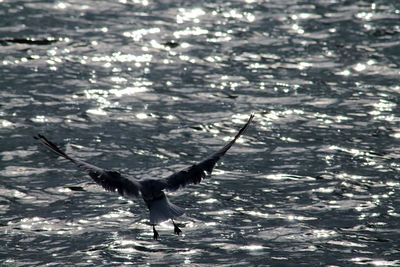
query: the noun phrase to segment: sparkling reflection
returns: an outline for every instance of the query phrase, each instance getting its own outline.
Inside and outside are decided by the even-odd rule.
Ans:
[[[2,140],[0,155],[0,218],[2,264],[7,266],[44,265],[76,266],[171,265],[240,265],[247,266],[270,265],[360,265],[399,266],[396,235],[398,231],[399,149],[400,130],[399,126],[398,45],[400,12],[396,1],[257,1],[185,2],[137,0],[99,1],[0,1],[2,19],[0,43],[1,58],[0,129]],[[40,150],[30,137],[35,133],[47,133],[77,157],[105,168],[114,168],[134,177],[165,177],[215,151],[235,133],[234,128],[244,122],[251,111],[256,113],[255,124],[204,183],[170,195],[178,205],[186,209],[186,215],[178,220],[185,235],[174,237],[171,221],[160,225],[161,242],[154,242],[139,201],[122,198],[103,191],[65,162]]]

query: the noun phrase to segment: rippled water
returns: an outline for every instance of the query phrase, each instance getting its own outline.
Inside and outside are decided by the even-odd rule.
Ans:
[[[156,264],[194,265],[304,265],[400,265],[399,183],[400,157],[400,88],[399,84],[400,6],[398,1],[281,0],[259,1],[150,1],[145,0],[95,1],[28,1],[0,0],[0,154],[0,266],[26,266],[39,265],[110,266]],[[172,195],[170,200],[186,209],[186,216],[179,220],[184,236],[175,236],[170,222],[159,226],[161,241],[153,241],[147,211],[141,201],[130,201],[104,191],[71,165],[44,151],[30,136],[39,132],[44,133],[74,155],[100,166],[118,169],[138,177],[162,177],[200,159],[224,144],[245,121],[251,112],[256,112],[255,124],[218,166],[213,177],[203,183]]]

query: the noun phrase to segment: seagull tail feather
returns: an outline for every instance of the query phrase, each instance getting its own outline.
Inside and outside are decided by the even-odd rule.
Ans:
[[[165,197],[166,198],[151,201],[150,206],[149,204],[150,216],[150,223],[153,224],[157,224],[167,220],[176,218],[184,214],[184,209],[183,209],[172,203]]]

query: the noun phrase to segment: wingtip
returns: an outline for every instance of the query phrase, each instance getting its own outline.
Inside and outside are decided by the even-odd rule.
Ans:
[[[246,126],[250,124],[255,116],[255,114],[253,111],[250,115],[250,116],[246,124]]]
[[[34,135],[33,138],[36,140],[45,139],[45,137],[41,134],[36,134],[38,135]]]

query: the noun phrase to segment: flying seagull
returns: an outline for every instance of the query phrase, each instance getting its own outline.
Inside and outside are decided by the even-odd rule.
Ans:
[[[174,226],[174,233],[178,235],[182,232],[175,223],[174,219],[184,214],[184,210],[169,201],[164,191],[175,191],[190,184],[197,184],[209,174],[210,176],[215,165],[220,159],[231,147],[235,142],[246,130],[254,117],[252,113],[247,122],[239,131],[233,139],[223,147],[200,162],[162,179],[136,179],[132,177],[123,175],[119,171],[106,170],[69,156],[56,145],[41,134],[33,137],[43,145],[58,155],[70,161],[82,170],[87,172],[90,177],[98,184],[108,191],[115,191],[127,198],[138,197],[142,197],[150,212],[150,223],[153,228],[153,234],[154,241],[158,239],[159,235],[155,228],[155,225],[167,220],[171,219]]]

